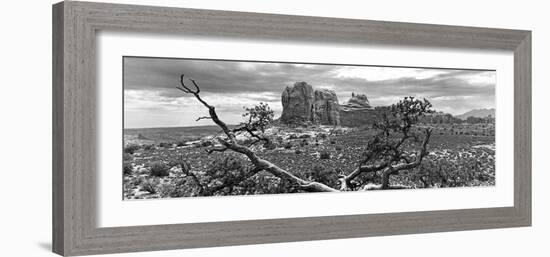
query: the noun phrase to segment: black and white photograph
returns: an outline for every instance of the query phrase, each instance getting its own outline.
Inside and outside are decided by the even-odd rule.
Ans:
[[[124,199],[178,198],[183,197],[303,193],[308,192],[327,192],[495,186],[495,94],[496,74],[495,70],[484,70],[297,63],[140,57],[124,56],[123,60],[124,118],[123,181]]]

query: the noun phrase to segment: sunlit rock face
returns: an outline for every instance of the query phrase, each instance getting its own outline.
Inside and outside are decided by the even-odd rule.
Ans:
[[[311,85],[304,82],[297,82],[292,86],[287,86],[283,92],[281,98],[283,109],[281,117],[281,122],[286,124],[315,122],[313,113],[314,109],[314,100],[313,89]]]
[[[344,104],[340,106],[341,125],[345,126],[354,127],[368,125],[373,124],[375,120],[379,117],[380,113],[380,109],[376,109],[372,108],[369,102],[368,97],[364,94],[358,94],[352,93],[350,99]]]
[[[352,95],[350,99],[343,105],[349,108],[372,108],[366,95],[364,94],[358,94],[352,93]]]
[[[366,95],[353,93],[349,100],[345,104],[340,105],[336,94],[334,90],[324,89],[319,89],[315,90],[311,85],[305,82],[297,82],[291,86],[287,86],[283,92],[281,98],[283,109],[280,121],[284,124],[305,124],[336,125],[349,126],[353,127],[371,124],[376,120],[380,112],[378,108],[372,108]]]
[[[315,119],[316,123],[324,125],[340,125],[340,107],[336,93],[332,90],[326,89],[314,90],[314,99]]]
[[[384,111],[384,109],[376,108],[348,108],[342,107],[340,112],[341,124],[343,126],[352,127],[356,127],[372,125],[377,120],[381,118]]]

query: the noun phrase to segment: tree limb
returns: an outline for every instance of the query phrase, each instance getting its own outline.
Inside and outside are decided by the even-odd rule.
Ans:
[[[382,179],[381,189],[387,189],[389,185],[389,176],[401,170],[416,168],[427,153],[427,146],[431,133],[431,129],[426,129],[424,139],[420,149],[414,161],[410,161],[404,152],[400,149],[409,138],[416,138],[416,135],[410,135],[409,132],[413,125],[423,113],[428,112],[431,105],[427,100],[421,101],[415,100],[411,97],[406,98],[395,105],[391,106],[392,115],[399,120],[391,120],[384,113],[382,123],[376,123],[374,127],[380,129],[385,137],[381,140],[378,136],[367,145],[371,150],[358,164],[357,168],[349,174],[340,178],[340,190],[332,188],[322,183],[302,179],[268,161],[261,158],[247,146],[242,145],[237,142],[235,133],[244,132],[257,139],[255,143],[262,141],[269,142],[269,138],[255,132],[258,127],[264,133],[265,120],[270,119],[269,109],[264,106],[252,110],[248,120],[248,124],[244,123],[241,127],[230,129],[218,116],[214,106],[210,105],[199,96],[200,88],[194,79],[188,79],[192,84],[187,86],[185,77],[181,74],[180,81],[181,85],[178,89],[187,94],[191,94],[203,105],[209,110],[209,116],[200,117],[196,120],[211,119],[220,128],[227,138],[218,140],[224,146],[208,149],[208,153],[230,150],[245,155],[253,165],[253,175],[260,171],[265,171],[296,186],[302,190],[310,192],[335,192],[352,190],[352,180],[365,173],[380,172]],[[390,132],[401,133],[402,137],[397,141],[392,141]],[[220,185],[218,191],[232,185]],[[253,121],[252,115],[261,119]],[[376,164],[366,165],[370,162]],[[268,112],[267,116],[262,114]]]
[[[212,147],[214,148],[210,148],[206,150],[208,154],[210,154],[214,152],[224,152],[229,149],[226,147]]]
[[[229,140],[220,140],[223,145],[228,149],[244,155],[249,159],[254,166],[256,170],[264,170],[279,178],[284,179],[296,185],[303,190],[311,192],[337,192],[339,191],[319,182],[313,182],[304,180],[277,166],[266,160],[260,158],[249,148],[239,144],[235,139],[235,135],[233,131],[229,129],[225,123],[219,119],[214,107],[205,102],[199,95],[200,91],[198,84],[194,80],[190,79],[196,89],[192,89],[186,85],[184,75],[181,75],[180,79],[181,87],[177,88],[185,93],[194,95],[196,99],[208,108],[210,117],[224,132],[227,136]]]
[[[389,179],[390,175],[396,174],[398,171],[412,169],[416,167],[421,164],[422,160],[427,154],[427,145],[429,141],[431,134],[432,130],[428,127],[425,131],[425,136],[421,146],[421,148],[417,154],[415,161],[407,163],[402,163],[394,166],[390,166],[385,169],[382,173],[382,189],[386,189],[389,188]]]
[[[207,116],[203,116],[198,118],[195,120],[198,121],[205,119],[213,119],[211,117]]]

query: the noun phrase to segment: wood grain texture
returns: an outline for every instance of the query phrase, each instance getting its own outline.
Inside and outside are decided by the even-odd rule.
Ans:
[[[251,244],[419,233],[526,226],[531,225],[531,33],[527,31],[343,19],[158,7],[66,1],[53,6],[53,222],[53,251],[62,255],[77,255]],[[515,122],[514,207],[380,214],[355,215],[204,223],[102,228],[96,226],[96,166],[97,160],[96,125],[96,54],[95,37],[98,30],[162,33],[185,35],[265,40],[277,40],[312,43],[340,43],[352,45],[378,44],[428,47],[506,50],[514,52]]]
[[[53,17],[52,28],[52,54],[53,52],[52,63],[53,70],[52,77],[52,152],[53,153],[52,160],[52,226],[52,247],[53,251],[62,254],[64,251],[65,239],[64,218],[64,196],[63,151],[64,132],[63,125],[63,113],[64,109],[63,90],[64,66],[63,68],[64,50],[63,46],[64,40],[64,5],[61,3],[53,6],[52,17]]]
[[[514,196],[514,200],[515,208],[520,212],[520,216],[525,219],[525,224],[531,225],[532,212],[531,199],[532,186],[531,177],[531,151],[532,147],[531,142],[532,105],[531,98],[531,34],[530,32],[525,35],[524,40],[518,45],[514,52],[514,185],[515,189]]]

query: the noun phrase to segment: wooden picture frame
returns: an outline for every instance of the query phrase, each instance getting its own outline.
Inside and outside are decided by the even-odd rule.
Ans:
[[[64,256],[251,244],[390,235],[528,226],[531,225],[531,31],[374,21],[206,10],[66,1],[53,5],[53,251]],[[334,216],[180,224],[102,228],[96,226],[96,100],[96,46],[95,37],[98,30],[106,30],[197,35],[311,42],[324,42],[356,44],[376,44],[514,51],[514,206],[509,207]]]

